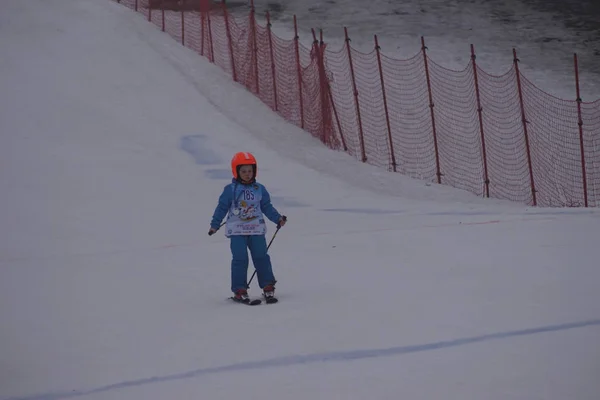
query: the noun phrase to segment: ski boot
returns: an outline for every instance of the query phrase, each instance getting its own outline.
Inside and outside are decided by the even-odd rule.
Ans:
[[[262,301],[259,299],[251,300],[248,295],[248,293],[246,289],[238,289],[231,298],[234,302],[236,302],[252,306],[261,304]]]
[[[251,301],[250,300],[248,293],[246,289],[238,289],[234,294],[232,298],[234,301],[247,304]]]
[[[263,289],[263,295],[267,304],[270,304],[275,303],[279,300],[275,297],[275,288],[274,284],[267,284]]]

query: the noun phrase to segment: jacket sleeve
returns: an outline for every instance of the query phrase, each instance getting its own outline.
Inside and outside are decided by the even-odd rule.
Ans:
[[[215,229],[219,229],[222,221],[227,214],[231,206],[232,198],[232,191],[230,185],[227,185],[224,189],[218,200],[218,204],[213,214],[211,222],[211,228]]]
[[[271,201],[270,195],[266,188],[262,185],[262,195],[261,202],[260,206],[263,213],[268,219],[277,224],[280,220],[282,216],[272,204]]]

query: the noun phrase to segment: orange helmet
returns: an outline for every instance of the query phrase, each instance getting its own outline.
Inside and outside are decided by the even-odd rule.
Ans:
[[[239,179],[239,170],[242,165],[252,165],[254,172],[254,178],[256,178],[257,170],[257,163],[255,157],[251,153],[247,152],[237,152],[233,157],[231,163],[232,172],[233,176],[236,180]]]

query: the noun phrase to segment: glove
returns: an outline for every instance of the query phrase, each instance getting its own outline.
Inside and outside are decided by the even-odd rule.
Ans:
[[[211,227],[208,232],[208,235],[211,236],[217,232],[217,230]]]
[[[277,228],[281,228],[282,227],[286,224],[287,220],[287,218],[284,214],[279,220],[278,225],[277,223]]]

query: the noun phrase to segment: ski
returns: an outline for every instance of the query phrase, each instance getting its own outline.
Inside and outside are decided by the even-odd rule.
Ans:
[[[250,306],[260,305],[262,302],[262,300],[261,299],[257,299],[246,301],[248,302],[240,301],[238,300],[233,297],[229,297],[229,299],[236,303],[242,304]]]
[[[230,300],[236,303],[244,304],[245,305],[254,306],[262,304],[262,299],[258,298],[254,299],[248,299],[244,301],[239,300],[232,296],[232,297],[227,298]],[[278,298],[273,296],[265,296],[263,293],[263,299],[264,297],[265,304],[274,304],[279,302]]]

